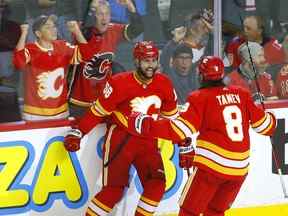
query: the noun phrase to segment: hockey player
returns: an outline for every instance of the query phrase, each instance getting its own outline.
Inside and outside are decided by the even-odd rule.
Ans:
[[[237,87],[230,86],[228,87],[223,84],[222,80],[224,73],[224,66],[221,58],[210,56],[202,58],[198,67],[201,80],[201,88],[191,93],[187,100],[187,111],[180,114],[176,119],[168,120],[160,120],[156,121],[150,116],[145,114],[135,113],[129,118],[128,123],[129,128],[135,132],[151,137],[160,137],[173,140],[180,144],[182,155],[182,161],[180,157],[181,165],[188,168],[192,165],[191,160],[183,160],[183,154],[192,156],[191,146],[182,141],[197,131],[199,131],[193,164],[196,167],[194,173],[189,177],[180,199],[180,216],[197,216],[201,215],[210,216],[224,216],[224,212],[230,208],[238,193],[248,171],[249,161],[249,151],[250,147],[248,130],[250,125],[258,133],[269,136],[273,133],[276,126],[276,120],[273,114],[264,111],[255,105],[249,92]]]
[[[71,33],[73,34],[79,43],[79,46],[73,46],[67,42],[62,40],[57,40],[57,29],[55,25],[56,17],[53,15],[49,16],[43,15],[36,18],[32,26],[33,31],[37,39],[35,42],[26,44],[26,40],[28,35],[29,24],[21,24],[21,35],[14,52],[13,61],[16,68],[24,72],[24,95],[23,120],[35,120],[60,119],[68,117],[69,115],[67,99],[67,85],[66,81],[67,75],[67,69],[70,64],[74,64],[82,59],[87,61],[91,56],[90,49],[75,20],[67,23]]]
[[[145,113],[156,116],[160,114],[164,117],[173,117],[177,115],[177,98],[171,82],[165,75],[157,72],[159,55],[158,50],[152,42],[143,41],[136,44],[133,52],[136,68],[135,72],[129,71],[114,75],[110,80],[106,82],[103,92],[86,113],[79,121],[78,128],[74,128],[69,132],[65,138],[64,145],[68,151],[77,151],[80,147],[80,140],[86,134],[96,125],[109,118],[110,122],[107,126],[107,131],[105,137],[103,163],[103,187],[101,191],[95,195],[88,207],[86,215],[90,216],[99,215],[103,216],[109,214],[112,210],[114,206],[122,197],[124,188],[128,185],[129,169],[132,164],[135,166],[144,190],[140,198],[135,215],[152,215],[159,203],[165,191],[165,177],[162,161],[155,138],[145,138],[137,136],[132,136],[127,132],[128,122],[128,117],[131,113],[132,108],[136,109]]]

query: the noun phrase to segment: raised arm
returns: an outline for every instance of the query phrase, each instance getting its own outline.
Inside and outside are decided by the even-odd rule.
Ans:
[[[125,38],[129,41],[135,38],[144,31],[144,25],[142,19],[142,17],[138,14],[135,6],[132,0],[118,0],[118,3],[128,8],[130,19],[130,24],[127,25],[125,29]]]
[[[22,24],[21,26],[20,24],[21,33],[20,37],[16,46],[16,49],[17,51],[21,50],[25,48],[26,40],[28,35],[29,25],[27,24]]]

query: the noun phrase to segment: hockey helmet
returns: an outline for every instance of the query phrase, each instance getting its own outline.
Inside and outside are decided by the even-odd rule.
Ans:
[[[199,74],[202,75],[203,80],[209,81],[220,80],[223,78],[224,74],[224,65],[222,59],[218,57],[214,56],[204,56],[200,61],[198,65]]]
[[[158,60],[159,52],[159,51],[155,44],[151,41],[143,41],[141,42],[137,42],[134,47],[133,54],[134,59],[142,60],[148,58],[157,58]]]

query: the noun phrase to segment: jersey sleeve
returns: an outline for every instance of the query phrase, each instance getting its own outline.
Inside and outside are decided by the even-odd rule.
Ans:
[[[252,97],[249,94],[247,97],[247,107],[249,115],[250,121],[250,123],[254,131],[260,134],[270,136],[273,134],[276,127],[276,119],[274,115],[272,113],[268,112],[264,112],[264,110],[256,105],[253,101]]]
[[[171,81],[167,78],[164,83],[165,83],[165,88],[164,93],[165,91],[165,97],[163,101],[163,103],[161,107],[161,114],[163,117],[170,118],[175,118],[178,114],[177,101],[177,97],[176,92],[173,86]]]
[[[31,59],[31,55],[29,50],[26,46],[25,48],[21,50],[16,50],[15,48],[13,55],[13,63],[16,69],[21,70],[23,70],[30,61]]]
[[[201,119],[202,119],[201,115],[200,106],[196,106],[192,103],[193,99],[193,96],[188,98],[187,102],[185,105],[186,107],[184,111],[180,113],[180,115],[174,119],[161,119],[156,121],[152,121],[150,131],[150,136],[156,137],[173,140],[175,142],[179,142],[187,137],[191,137],[199,130],[201,123]]]
[[[104,121],[105,117],[110,115],[115,109],[119,101],[121,100],[119,94],[119,89],[117,89],[117,84],[114,80],[110,80],[106,82],[105,86],[101,94],[86,113],[80,120],[78,126],[81,131],[86,134],[87,133],[98,124]]]
[[[89,60],[93,55],[93,51],[95,50],[92,50],[88,43],[82,43],[75,45],[70,43],[66,41],[60,41],[61,45],[60,46],[63,52],[67,58],[67,61],[71,64],[78,64],[81,62]]]
[[[91,59],[94,55],[94,54],[99,52],[101,47],[102,42],[103,43],[102,39],[96,39],[95,36],[92,36],[88,42],[89,43],[79,43],[78,46],[78,54],[80,57],[80,62],[85,61],[87,61]]]

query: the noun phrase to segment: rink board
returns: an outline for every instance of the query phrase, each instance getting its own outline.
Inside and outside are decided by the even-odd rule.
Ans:
[[[0,215],[34,216],[38,215],[51,216],[82,216],[90,199],[101,188],[101,147],[103,143],[103,136],[105,129],[105,125],[99,125],[82,140],[80,152],[67,154],[63,146],[63,136],[70,127],[69,121],[52,123],[34,124],[27,125],[21,122],[15,126],[8,125],[0,127],[0,165]],[[251,162],[249,174],[231,210],[226,214],[230,216],[269,215],[277,216],[287,215],[288,201],[284,199],[278,174],[273,173],[270,139],[259,135],[251,131]],[[186,173],[178,167],[178,149],[171,142],[162,140],[158,142],[162,152],[167,180],[166,193],[157,210],[157,215],[172,215],[178,211],[177,202],[187,178]],[[281,151],[280,160],[286,187],[288,187],[288,123],[287,119],[288,108],[274,108],[278,120],[280,137],[276,142],[276,150]],[[131,181],[130,186],[126,192],[123,200],[115,207],[112,215],[123,216],[132,216],[142,189],[135,171],[132,168],[130,173]],[[268,206],[260,208],[252,208],[258,206]]]

